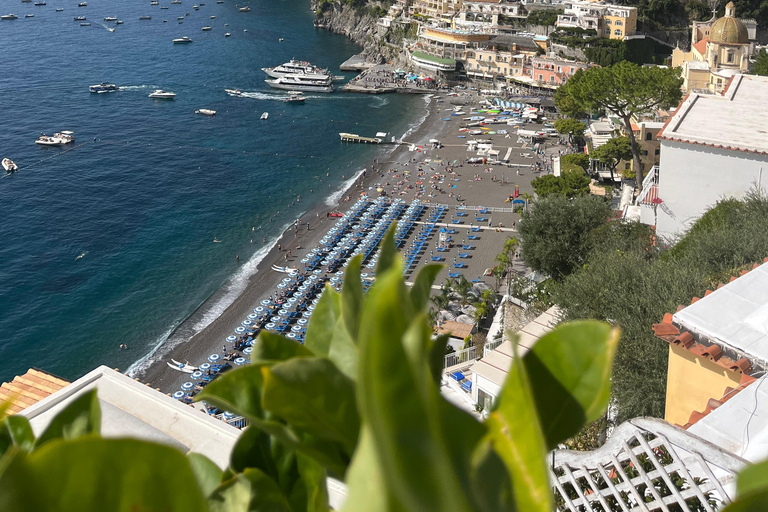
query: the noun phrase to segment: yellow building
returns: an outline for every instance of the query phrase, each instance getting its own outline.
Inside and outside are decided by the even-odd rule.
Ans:
[[[462,4],[462,0],[413,0],[409,8],[410,15],[417,14],[434,18],[438,18],[451,17],[461,9]]]
[[[672,66],[682,68],[683,88],[686,92],[708,92],[719,93],[723,91],[732,76],[749,71],[749,60],[754,52],[754,44],[750,42],[750,32],[754,32],[754,22],[750,20],[743,21],[736,18],[734,5],[731,1],[725,8],[725,16],[705,22],[695,22],[692,31],[691,50],[687,53],[676,47],[672,54]],[[747,22],[751,28],[747,29]]]
[[[578,28],[586,30],[594,30],[599,37],[622,40],[627,37],[634,35],[637,27],[637,7],[632,7],[598,3],[587,1],[574,1],[563,3],[564,11],[559,15],[555,26],[566,28]]]
[[[603,37],[622,40],[626,37],[634,35],[637,27],[637,9],[632,7],[618,6],[608,6],[603,15]]]

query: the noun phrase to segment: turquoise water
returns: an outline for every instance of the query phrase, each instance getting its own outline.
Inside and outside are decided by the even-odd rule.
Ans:
[[[164,340],[172,330],[218,289],[217,300],[194,327],[202,328],[242,290],[258,259],[290,222],[340,188],[378,149],[338,143],[339,130],[369,135],[382,130],[400,137],[423,113],[423,97],[309,94],[305,106],[284,104],[285,91],[270,90],[260,68],[279,64],[295,56],[332,69],[360,49],[343,37],[313,28],[307,0],[250,2],[252,13],[239,13],[233,0],[220,5],[210,0],[196,12],[189,0],[180,5],[161,0],[167,11],[143,1],[88,0],[87,8],[77,8],[75,0],[49,0],[44,7],[12,3],[19,20],[0,22],[0,102],[5,119],[0,134],[0,157],[11,157],[23,170],[0,181],[0,361],[0,380],[6,380],[34,365],[72,380],[101,363],[124,370]],[[64,129],[74,130],[77,140],[72,151],[35,146],[34,140],[42,132],[50,133]],[[109,94],[89,94],[87,86],[104,81],[120,84],[125,90]],[[155,87],[178,93],[176,101],[159,101],[146,98]],[[114,32],[107,31],[106,15],[125,20]],[[250,98],[228,97],[225,87],[248,91]],[[172,45],[171,39],[187,35],[195,41],[190,45]],[[217,110],[214,118],[192,114],[198,107]],[[83,28],[72,17],[85,15],[93,25]],[[119,343],[129,344],[130,351],[119,351]],[[258,119],[264,111],[270,114],[267,122]],[[140,15],[152,15],[152,20],[138,21]]]

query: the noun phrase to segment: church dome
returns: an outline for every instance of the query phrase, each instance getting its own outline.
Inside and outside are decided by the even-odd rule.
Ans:
[[[735,8],[733,3],[730,1],[725,10],[725,16],[716,20],[710,30],[709,39],[712,43],[727,44],[749,44],[749,39],[748,32],[746,26],[739,20],[734,15]]]

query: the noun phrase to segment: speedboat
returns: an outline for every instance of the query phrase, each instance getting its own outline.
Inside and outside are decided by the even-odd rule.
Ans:
[[[8,158],[4,158],[1,163],[2,166],[5,171],[10,174],[18,170],[18,166],[10,159]]]
[[[231,35],[228,31],[226,34],[225,32],[225,37],[230,37]]]
[[[209,26],[204,26],[203,28],[202,26],[202,31],[210,31],[213,29]]]
[[[152,0],[150,3],[150,5],[157,5],[159,4],[158,0]]]
[[[59,8],[55,9],[55,12],[63,12],[64,9],[62,8]]]
[[[173,99],[176,97],[176,93],[166,91],[158,89],[159,90],[156,90],[152,93],[148,95],[149,98],[158,99]]]
[[[78,4],[78,7],[86,7],[87,5],[87,3],[86,2],[82,2]]]
[[[208,116],[213,116],[217,115],[215,110],[207,109],[197,109],[199,110],[195,110],[195,114],[198,114]]]
[[[95,93],[114,92],[119,90],[119,87],[117,85],[104,82],[104,83],[89,86],[90,92]]]
[[[25,18],[32,18],[36,15],[32,14],[29,14],[25,15]]]
[[[117,21],[117,18],[115,17],[106,17],[105,16],[104,21],[109,22]]]
[[[267,120],[269,116],[268,112],[264,112],[260,117],[260,120]]]
[[[140,15],[139,20],[151,20],[151,16],[141,16]]]
[[[215,16],[210,16],[210,19],[214,19],[217,17]]]
[[[46,4],[45,0],[40,2],[35,2],[34,5],[37,6],[45,6]]]
[[[292,59],[290,61],[278,66],[270,68],[262,68],[263,71],[272,78],[279,78],[283,76],[299,74],[331,75],[328,71],[315,66],[308,62],[304,61],[300,61]]]
[[[117,20],[116,23],[118,25],[125,23],[121,20]]]
[[[161,6],[160,9],[163,10],[167,10],[170,8],[167,6]]]
[[[300,91],[290,91],[290,96],[284,100],[285,103],[298,104],[303,104],[306,99]]]
[[[181,0],[173,0],[169,3],[174,4],[180,4],[182,3]]]
[[[79,17],[74,17],[74,21],[85,21],[86,19],[86,17],[84,16],[77,16]]]
[[[239,12],[250,12],[251,9],[247,6],[241,8],[239,8]]]
[[[74,136],[74,132],[70,131],[63,131],[54,133],[53,138],[60,140],[62,144],[74,143],[75,139]]]
[[[274,80],[264,80],[270,87],[282,89],[286,89],[290,91],[307,91],[328,93],[333,92],[334,88],[330,75],[306,74],[296,74],[294,75],[288,75],[280,77]]]
[[[180,44],[189,43],[193,42],[189,37],[185,36],[181,38],[174,39],[171,41],[175,44]]]
[[[225,2],[222,0],[217,0],[216,4],[217,3],[218,4],[222,4]]]
[[[242,91],[239,90],[225,89],[225,92],[232,96],[242,96]]]
[[[193,5],[193,9],[195,10],[199,10],[199,6],[197,5]]]
[[[14,14],[7,14],[9,15],[4,15],[0,16],[0,20],[16,20],[18,17]]]

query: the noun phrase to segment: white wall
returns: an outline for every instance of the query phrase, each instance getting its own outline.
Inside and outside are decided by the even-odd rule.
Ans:
[[[664,203],[657,208],[657,234],[670,240],[687,230],[707,209],[721,199],[733,197],[738,199],[744,197],[745,193],[757,185],[765,191],[768,181],[768,156],[665,140],[661,140],[659,183],[659,196]]]

